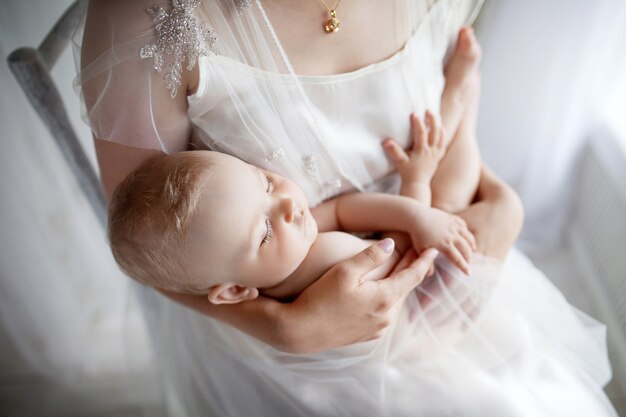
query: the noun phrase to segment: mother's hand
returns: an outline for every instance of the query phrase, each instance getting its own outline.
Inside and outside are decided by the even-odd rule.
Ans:
[[[203,296],[183,295],[160,290],[167,297],[199,312],[229,324],[250,335],[282,351],[300,354],[318,352],[380,337],[398,312],[408,293],[420,283],[432,265],[437,253],[433,248],[423,252],[418,259],[411,249],[398,263],[389,277],[375,281],[363,280],[365,275],[385,262],[393,252],[393,246],[387,249],[381,242],[390,241],[386,239],[336,265],[310,286],[292,303],[283,303],[264,297],[242,303],[226,305],[214,305]]]
[[[408,293],[422,281],[437,254],[436,250],[431,249],[426,251],[418,258],[410,252],[402,259],[389,277],[375,281],[363,280],[366,274],[382,264],[393,253],[393,248],[384,248],[386,239],[373,245],[351,258],[336,265],[302,293],[293,303],[285,305],[285,319],[283,333],[289,336],[283,350],[295,353],[312,353],[380,337],[398,312]]]

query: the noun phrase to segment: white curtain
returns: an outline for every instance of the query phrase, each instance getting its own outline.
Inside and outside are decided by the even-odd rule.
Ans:
[[[498,0],[487,3],[481,14],[478,35],[484,51],[482,70],[483,86],[478,132],[482,155],[487,162],[520,193],[526,210],[525,225],[519,245],[527,251],[552,248],[560,242],[570,208],[570,198],[577,161],[584,144],[598,124],[606,123],[608,117],[626,119],[626,3],[622,0],[577,0],[543,1]]]

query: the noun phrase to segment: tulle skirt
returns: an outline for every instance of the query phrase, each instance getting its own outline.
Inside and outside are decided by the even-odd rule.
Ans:
[[[515,249],[503,264],[485,257],[477,257],[472,266],[472,276],[466,277],[442,257],[437,260],[436,273],[410,294],[400,315],[381,339],[352,345],[313,355],[295,355],[281,352],[227,325],[203,316],[169,301],[149,290],[140,291],[155,344],[170,413],[174,416],[445,416],[529,416],[618,416],[601,388],[610,380],[611,372],[607,356],[605,327],[569,304],[547,278]]]

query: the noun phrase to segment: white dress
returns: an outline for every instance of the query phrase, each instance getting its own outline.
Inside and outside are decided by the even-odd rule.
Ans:
[[[169,358],[185,358],[165,368],[175,402],[181,407],[172,414],[197,416],[210,409],[217,415],[294,416],[609,416],[615,414],[601,387],[611,378],[606,353],[604,327],[569,305],[554,286],[515,249],[502,268],[493,260],[478,258],[469,281],[443,259],[438,259],[438,276],[420,290],[433,296],[426,308],[412,294],[399,318],[382,340],[359,344],[315,355],[290,355],[277,351],[228,326],[168,302],[166,313],[172,326],[165,332],[169,340],[163,344],[176,353]],[[444,80],[440,66],[450,38],[433,39],[424,21],[409,39],[404,48],[386,60],[343,75],[297,77],[310,101],[308,109],[290,108],[289,119],[312,111],[322,131],[336,132],[327,145],[335,156],[344,156],[361,165],[352,168],[352,175],[363,176],[355,182],[366,185],[370,178],[379,179],[372,188],[389,191],[396,186],[397,177],[387,175],[393,170],[381,147],[382,137],[394,137],[407,146],[409,112],[438,108]],[[242,108],[253,115],[263,113],[252,92],[262,82],[289,84],[290,76],[262,71],[218,54],[199,59],[200,77],[198,91],[190,97],[188,113],[196,128],[196,137],[209,148],[231,153],[272,170],[280,170],[270,152],[257,152],[244,145],[254,140],[253,128],[241,122]],[[347,174],[332,194],[352,187]],[[325,197],[308,189],[311,201]],[[438,3],[431,10],[433,20],[438,18]],[[233,87],[240,102],[231,101]],[[231,81],[224,83],[222,73],[227,72]],[[442,279],[443,270],[448,272],[445,288]]]
[[[150,289],[138,288],[161,368],[164,392],[172,416],[487,416],[617,416],[602,388],[611,377],[605,342],[605,327],[569,305],[552,283],[518,251],[513,249],[504,264],[479,256],[472,266],[473,275],[468,279],[441,257],[437,262],[437,274],[409,295],[403,310],[382,339],[311,355],[285,354],[225,324],[170,301]],[[202,2],[196,13],[208,22],[219,40],[198,61],[200,78],[197,92],[188,98],[188,115],[193,124],[195,144],[231,154],[297,180],[313,204],[350,188],[394,191],[398,181],[380,143],[386,136],[408,145],[408,114],[438,108],[443,84],[442,61],[460,25],[474,17],[480,2],[451,0],[411,0],[398,16],[417,19],[404,22],[412,31],[404,47],[392,57],[350,73],[327,76],[296,76],[286,60],[280,59],[283,52],[260,2],[237,1],[237,12],[229,0]],[[125,64],[146,41],[122,41],[117,47],[82,71],[80,82],[85,85],[102,75],[102,93],[91,102],[89,115],[96,137],[129,143],[129,128],[137,132],[135,146],[166,148],[168,130],[157,124],[167,117],[167,101],[153,99],[165,87],[149,68],[148,100],[135,98],[138,92],[124,82]],[[111,103],[120,103],[119,92],[132,91],[129,103],[149,103],[145,113],[110,111]],[[194,0],[179,0],[180,16],[193,23]],[[142,52],[142,58],[153,58],[162,46],[155,42]],[[148,125],[153,125],[156,139],[147,139]],[[107,88],[115,99],[107,104]],[[157,21],[168,21],[162,11]]]

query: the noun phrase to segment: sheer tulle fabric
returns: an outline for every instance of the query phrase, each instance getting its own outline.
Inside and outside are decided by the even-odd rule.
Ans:
[[[261,2],[255,2],[241,14],[230,1],[201,2],[194,14],[214,33],[217,40],[211,52],[199,58],[200,86],[195,95],[189,98],[189,114],[180,111],[180,100],[187,100],[183,90],[172,100],[163,73],[155,72],[153,59],[141,59],[139,53],[142,47],[155,43],[154,19],[145,11],[154,3],[142,0],[131,6],[110,6],[103,17],[95,5],[87,14],[87,23],[96,28],[88,32],[113,32],[113,44],[83,67],[75,83],[85,101],[85,118],[90,124],[96,137],[132,146],[173,152],[187,148],[193,121],[193,146],[207,147],[235,155],[248,162],[292,178],[304,189],[312,205],[342,191],[363,188],[393,171],[379,143],[383,132],[405,143],[408,139],[407,110],[423,113],[427,108],[438,108],[443,81],[441,70],[444,56],[460,25],[473,18],[478,9],[479,1],[398,1],[380,9],[381,36],[402,40],[393,43],[401,45],[408,39],[402,50],[388,60],[351,73],[327,77],[300,77],[295,74]],[[327,90],[338,86],[344,91],[352,90],[360,87],[361,98],[353,94],[333,94],[333,100],[327,100]],[[348,152],[346,135],[363,137],[363,145]],[[385,126],[397,126],[393,131],[384,132],[379,121]],[[420,88],[406,88],[414,80],[419,80]],[[174,63],[171,55],[165,55],[165,65]],[[79,30],[75,39],[78,44],[81,34]],[[361,80],[368,73],[368,83]],[[384,122],[390,118],[398,123]],[[382,100],[388,107],[374,100]],[[163,4],[165,10],[173,7]]]
[[[223,415],[362,416],[481,416],[490,415],[527,416],[616,415],[601,388],[610,378],[603,326],[568,305],[559,292],[520,254],[514,250],[504,265],[483,256],[475,260],[472,277],[466,277],[441,258],[437,262],[437,273],[409,295],[402,312],[382,339],[311,355],[292,355],[280,352],[229,326],[168,301],[151,290],[137,286],[162,369],[163,386],[173,416]],[[193,14],[217,39],[198,60],[199,87],[190,98],[179,87],[173,99],[163,72],[156,72],[154,58],[140,58],[141,48],[155,43],[155,21],[146,11],[156,0],[113,3],[105,7],[94,4],[85,12],[90,34],[113,33],[109,39],[98,39],[102,51],[80,51],[81,30],[77,32],[76,45],[85,62],[75,84],[84,97],[85,115],[97,138],[138,147],[174,152],[193,146],[223,151],[298,181],[313,204],[347,189],[391,191],[397,181],[379,143],[386,136],[408,144],[408,113],[438,108],[443,83],[442,66],[458,28],[476,15],[481,1],[395,1],[380,9],[380,33],[405,47],[385,60],[345,74],[321,76],[296,76],[260,0],[241,10],[228,0],[201,2]],[[174,5],[190,5],[190,0],[172,1]],[[172,56],[165,54],[166,67],[174,62]],[[164,10],[171,11],[173,5],[163,3]]]
[[[436,274],[409,296],[399,317],[382,339],[353,345],[313,355],[293,355],[278,351],[233,328],[142,291],[148,305],[157,305],[162,318],[152,326],[163,358],[163,376],[173,415],[201,416],[211,410],[215,415],[298,416],[525,416],[617,416],[601,388],[610,378],[610,369],[606,358],[605,327],[569,305],[547,279],[515,250],[502,267],[496,260],[480,257],[472,264],[473,274],[469,279],[443,259],[438,259]]]

